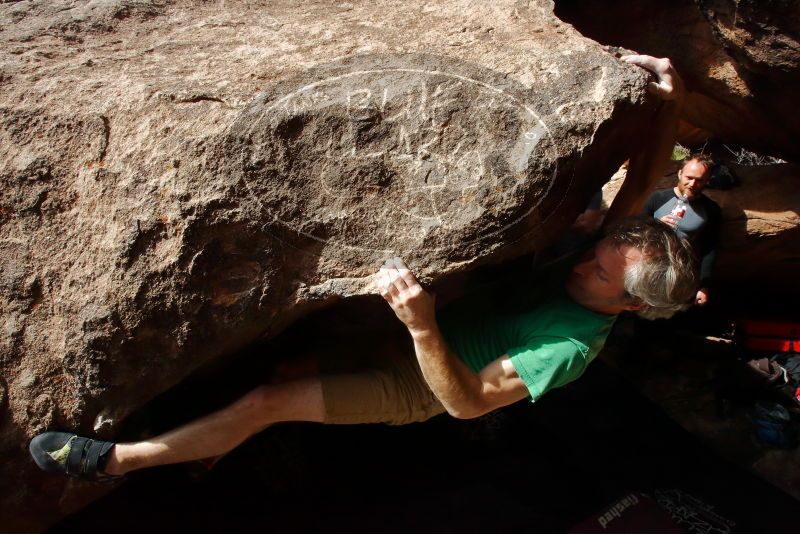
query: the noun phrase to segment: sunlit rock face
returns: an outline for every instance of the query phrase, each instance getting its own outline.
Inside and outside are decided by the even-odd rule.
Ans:
[[[751,292],[764,294],[763,304],[768,305],[772,299],[769,295],[775,295],[778,300],[793,299],[800,295],[800,288],[795,281],[800,267],[800,214],[797,207],[800,202],[800,165],[788,163],[758,166],[731,166],[740,181],[740,185],[734,189],[722,191],[712,191],[708,194],[720,205],[723,211],[723,221],[721,241],[715,269],[715,279],[731,288],[744,288]]]
[[[296,2],[223,2],[154,1],[54,2],[49,0],[7,3],[0,6],[0,283],[2,404],[2,511],[5,529],[35,531],[105,490],[39,473],[26,455],[27,441],[37,432],[54,427],[112,436],[122,418],[203,364],[277,331],[308,311],[336,298],[374,292],[371,275],[385,257],[401,254],[426,283],[454,272],[534,250],[554,240],[641,137],[656,105],[645,93],[646,74],[621,62],[553,16],[550,2],[380,2],[367,5]]]
[[[557,0],[556,14],[587,36],[607,45],[628,47],[641,53],[671,58],[686,82],[688,91],[684,116],[687,122],[727,142],[745,145],[751,150],[795,161],[800,160],[800,114],[793,112],[800,81],[800,1],[760,2],[756,0],[681,0],[672,2],[619,0],[614,2]]]

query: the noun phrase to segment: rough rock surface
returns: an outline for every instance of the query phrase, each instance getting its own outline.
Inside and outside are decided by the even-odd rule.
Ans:
[[[800,297],[800,286],[795,282],[800,268],[800,166],[793,163],[767,165],[753,166],[728,164],[740,182],[736,187],[728,190],[706,190],[706,194],[721,206],[723,216],[720,240],[713,279],[728,290],[750,293],[759,291],[770,298],[786,299]],[[619,170],[603,188],[603,203],[610,206],[625,177],[625,168]],[[676,162],[655,188],[661,189],[674,187],[679,166]]]
[[[716,265],[716,279],[731,288],[744,287],[752,291],[757,288],[767,295],[774,295],[777,300],[800,297],[800,287],[797,283],[797,275],[800,270],[800,164],[774,164],[761,166],[730,166],[742,182],[737,188],[724,191],[712,191],[708,194],[720,205],[723,211],[723,221],[721,245]]]
[[[745,145],[752,150],[794,161],[800,160],[800,114],[794,112],[796,96],[800,87],[800,1],[794,0],[764,2],[756,0],[680,0],[668,2],[657,0],[633,1],[591,1],[557,0],[556,14],[573,25],[585,35],[607,45],[623,46],[645,54],[670,57],[685,80],[688,91],[684,116],[687,122],[729,142]]]
[[[77,2],[43,0],[0,4],[0,332],[2,391],[2,517],[4,529],[34,531],[106,489],[40,474],[27,456],[27,440],[37,432],[56,427],[109,436],[123,417],[204,363],[242,347],[335,298],[373,292],[371,274],[387,255],[402,254],[425,281],[545,245],[567,226],[605,177],[617,168],[651,116],[655,103],[645,94],[646,74],[618,60],[553,16],[549,2],[486,2],[457,0],[434,4],[383,1],[368,3],[112,0]]]

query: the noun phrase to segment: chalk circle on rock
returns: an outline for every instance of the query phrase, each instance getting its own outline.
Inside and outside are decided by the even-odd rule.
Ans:
[[[531,94],[506,76],[452,59],[425,55],[373,55],[356,57],[312,69],[296,79],[279,81],[245,108],[223,138],[221,146],[230,179],[245,185],[247,200],[259,203],[265,219],[326,245],[385,253],[421,249],[447,249],[466,246],[465,240],[501,239],[536,209],[551,189],[557,169],[556,159],[542,156],[552,149],[551,132],[529,103]]]

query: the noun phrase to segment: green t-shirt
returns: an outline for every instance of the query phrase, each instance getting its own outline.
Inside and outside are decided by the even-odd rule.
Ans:
[[[602,347],[616,317],[593,312],[578,304],[565,293],[564,284],[569,268],[562,265],[557,269],[527,276],[513,285],[485,290],[460,300],[447,307],[438,317],[440,328],[448,345],[474,372],[478,372],[491,362],[507,353],[517,373],[526,385],[534,402],[551,389],[562,386],[578,378]]]

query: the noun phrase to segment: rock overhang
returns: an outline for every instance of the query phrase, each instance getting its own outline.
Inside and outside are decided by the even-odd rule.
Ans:
[[[76,13],[43,3],[2,7],[4,14],[23,13],[18,27],[5,26],[0,37],[16,51],[2,63],[4,95],[0,102],[3,203],[0,231],[6,277],[0,291],[7,326],[1,370],[9,385],[3,450],[10,452],[6,473],[24,473],[24,483],[12,492],[33,509],[57,498],[65,489],[35,472],[19,446],[41,428],[56,426],[111,432],[124,416],[208,361],[239,348],[333,298],[369,293],[370,275],[386,254],[403,254],[424,280],[433,281],[453,272],[536,249],[553,240],[638,141],[656,104],[645,94],[647,75],[617,59],[555,18],[548,3],[450,1],[431,11],[412,2],[391,2],[381,6],[278,3],[259,9],[229,1],[223,10],[181,2],[105,3]],[[58,514],[46,506],[39,508],[47,522]]]

